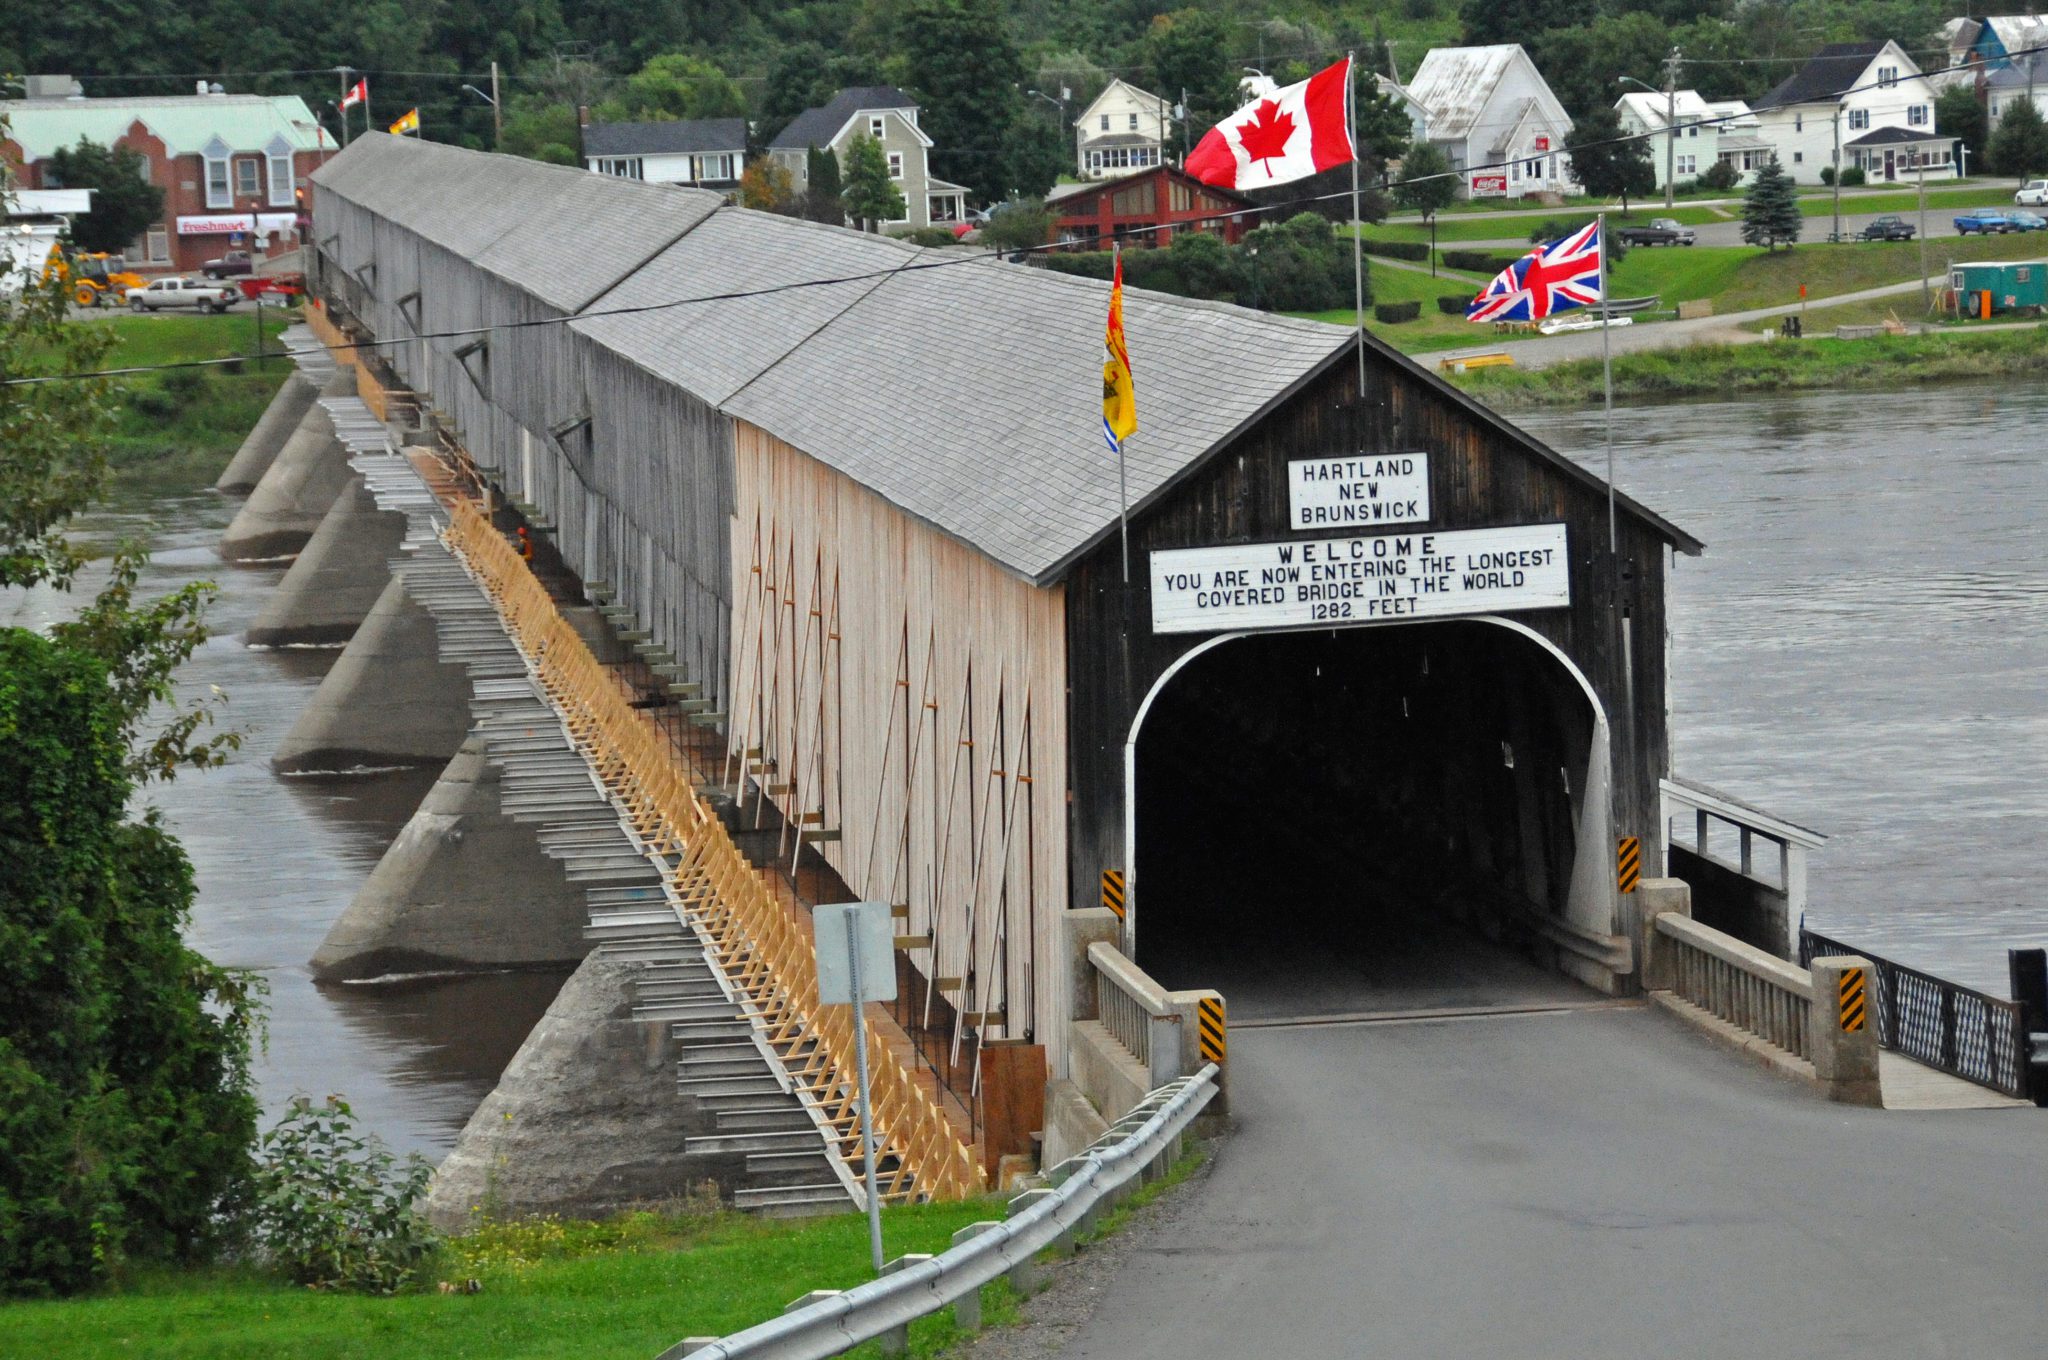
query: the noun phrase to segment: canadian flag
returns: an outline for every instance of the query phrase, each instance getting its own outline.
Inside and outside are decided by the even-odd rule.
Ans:
[[[366,103],[368,97],[367,80],[363,79],[358,81],[344,96],[340,102],[339,107],[345,110]]]
[[[1210,130],[1184,161],[1185,172],[1206,183],[1239,191],[1285,184],[1350,162],[1355,157],[1347,110],[1351,61],[1349,57],[1302,82],[1276,91],[1244,107]]]

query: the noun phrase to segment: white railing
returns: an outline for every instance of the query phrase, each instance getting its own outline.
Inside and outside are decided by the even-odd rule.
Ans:
[[[1182,1011],[1157,982],[1111,944],[1099,941],[1089,945],[1087,956],[1095,988],[1096,1019],[1146,1068],[1149,1084],[1158,1088],[1180,1074],[1182,1058]]]
[[[1655,917],[1652,953],[1665,955],[1655,963],[1655,977],[1645,979],[1653,987],[1658,983],[1685,1001],[1800,1058],[1813,1059],[1813,983],[1809,972],[1679,914],[1668,912]]]
[[[1783,897],[1787,938],[1796,942],[1797,926],[1807,906],[1807,852],[1826,843],[1827,836],[1773,816],[1709,786],[1678,778],[1660,780],[1660,801],[1667,850],[1663,873],[1671,874],[1668,847],[1683,846],[1701,858],[1711,859]],[[1709,849],[1732,844],[1734,857],[1714,855]],[[1775,867],[1775,878],[1765,870]]]
[[[880,1278],[846,1291],[818,1291],[802,1298],[783,1315],[721,1339],[688,1339],[664,1353],[660,1360],[826,1360],[871,1339],[893,1334],[899,1347],[907,1324],[952,1303],[963,1328],[978,1326],[980,1288],[1002,1276],[1025,1280],[1039,1252],[1066,1245],[1107,1205],[1132,1190],[1141,1176],[1162,1174],[1175,1157],[1192,1122],[1217,1094],[1218,1068],[1211,1064],[1152,1093],[1089,1149],[1051,1169],[1052,1188],[1025,1192],[1011,1201],[1008,1219],[975,1224],[955,1235],[956,1245],[942,1255],[899,1258]]]

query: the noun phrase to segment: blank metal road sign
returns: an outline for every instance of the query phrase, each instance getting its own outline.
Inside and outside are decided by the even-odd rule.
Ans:
[[[1863,1031],[1867,1021],[1865,970],[1858,966],[1842,970],[1839,982],[1840,1022],[1842,1031],[1852,1033]]]
[[[1123,872],[1119,869],[1104,869],[1101,875],[1101,905],[1122,920],[1125,916],[1125,881]]]
[[[1626,894],[1634,892],[1641,876],[1641,854],[1639,837],[1624,837],[1619,840],[1617,856],[1617,879],[1620,892]]]

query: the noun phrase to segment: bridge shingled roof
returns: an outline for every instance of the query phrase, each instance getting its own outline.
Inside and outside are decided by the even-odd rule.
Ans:
[[[649,373],[797,448],[1036,584],[1049,584],[1117,527],[1118,468],[1099,431],[1099,379],[1108,283],[734,207],[715,207],[716,196],[390,137],[364,137],[315,175],[317,186],[428,238],[546,301],[581,297],[572,328]],[[1138,512],[1318,374],[1353,353],[1354,330],[1127,287],[1124,317],[1138,386],[1141,429],[1126,445],[1131,509]],[[1604,495],[1606,483],[1371,335],[1369,352],[1587,488]],[[1617,503],[1682,551],[1698,552],[1698,540],[1624,496]],[[604,288],[578,277],[580,256],[610,255]],[[607,310],[673,301],[684,305],[630,313]],[[438,188],[422,193],[420,175],[431,172]]]

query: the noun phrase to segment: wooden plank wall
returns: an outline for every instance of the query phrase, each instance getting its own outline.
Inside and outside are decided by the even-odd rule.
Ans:
[[[911,961],[927,977],[963,979],[942,992],[964,1013],[1002,1012],[983,1037],[1025,1037],[1062,1049],[1068,1000],[1061,925],[1067,901],[1065,610],[1063,589],[1038,590],[838,473],[742,421],[736,427],[730,742],[735,761],[752,748],[769,767],[759,776],[790,823],[840,833],[800,852],[821,853],[860,898],[908,904],[902,934],[934,936],[934,949],[912,949]],[[1063,1052],[1052,1051],[1052,1070],[1063,1070]]]

